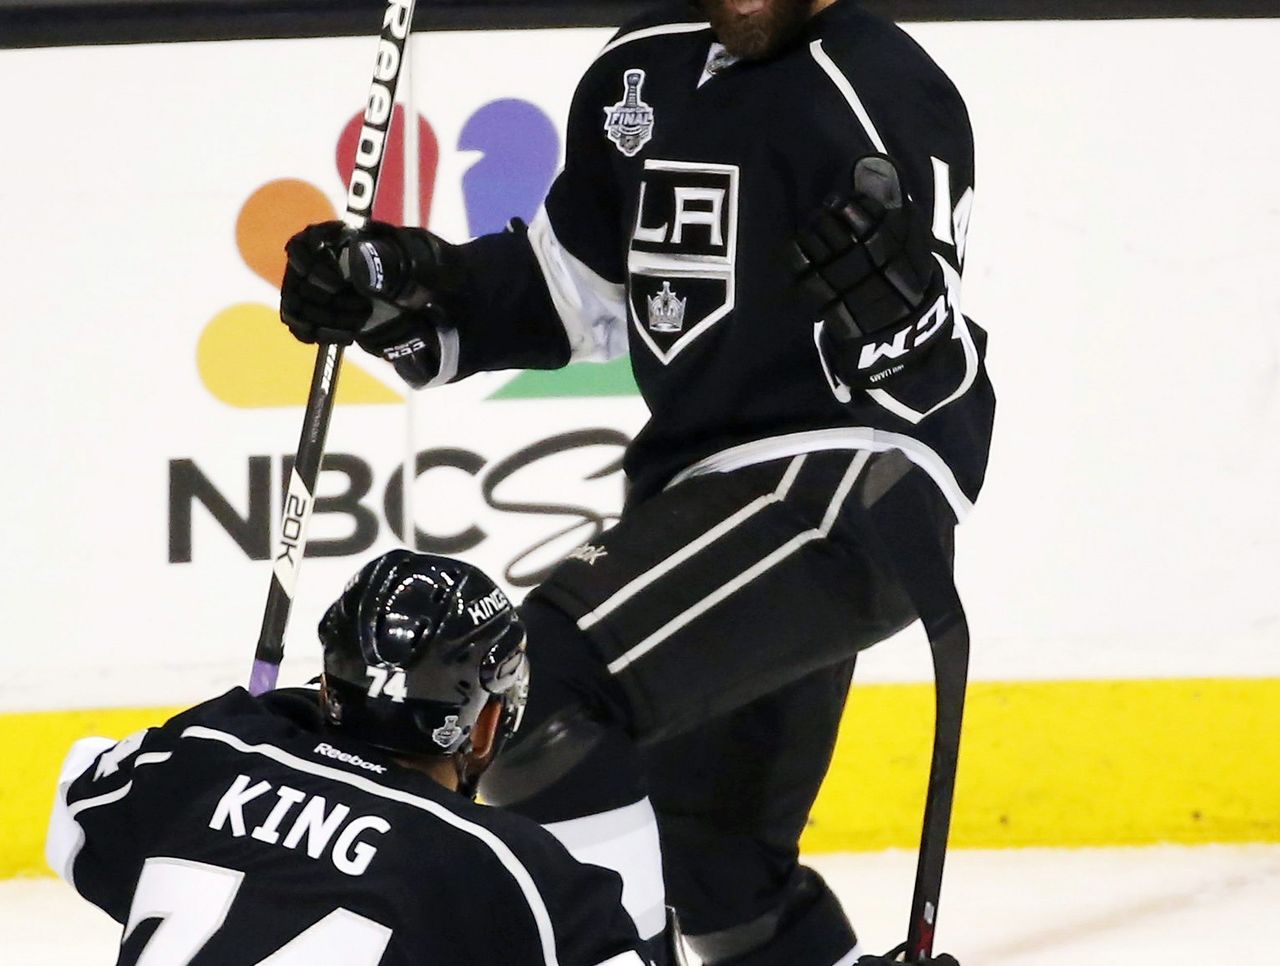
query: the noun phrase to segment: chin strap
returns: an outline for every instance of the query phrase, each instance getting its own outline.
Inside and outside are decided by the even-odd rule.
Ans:
[[[477,766],[476,757],[468,752],[453,756],[453,761],[458,782],[458,792],[471,801],[476,800],[479,782],[485,769],[483,765]]]

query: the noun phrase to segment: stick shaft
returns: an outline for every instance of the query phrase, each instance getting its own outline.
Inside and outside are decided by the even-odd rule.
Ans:
[[[953,546],[951,534],[938,532],[921,506],[921,486],[937,499],[931,483],[925,483],[900,452],[879,457],[877,489],[861,494],[866,513],[853,518],[861,536],[889,566],[908,595],[928,637],[934,669],[936,706],[934,741],[907,942],[894,949],[894,955],[905,950],[907,963],[927,963],[932,953],[954,795],[969,663],[969,625],[953,578]],[[904,479],[914,472],[914,482]]]
[[[260,694],[275,687],[284,651],[284,635],[306,546],[308,529],[343,356],[341,345],[319,345],[293,472],[284,500],[273,560],[273,572],[250,680],[250,693]],[[384,13],[377,54],[343,220],[352,229],[362,228],[371,218],[414,10],[414,0],[389,0]]]
[[[934,742],[907,943],[907,962],[924,962],[931,956],[951,819],[967,683],[969,641],[967,624],[961,611],[946,629],[939,632],[930,627],[930,643],[935,674],[936,709]]]

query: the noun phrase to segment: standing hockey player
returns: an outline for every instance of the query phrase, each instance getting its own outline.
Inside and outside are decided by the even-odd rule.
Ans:
[[[553,836],[526,819],[472,803],[474,784],[520,721],[527,683],[524,628],[501,591],[480,570],[448,558],[394,551],[365,566],[319,625],[325,664],[320,689],[280,690],[255,699],[240,687],[121,742],[89,738],[75,745],[63,768],[47,846],[49,864],[84,896],[123,925],[119,964],[241,966],[386,966],[420,964],[555,966],[643,966],[633,925],[620,905],[620,884],[615,874],[576,863]]]
[[[426,231],[375,224],[353,235],[336,222],[312,226],[290,241],[281,316],[301,341],[355,343],[389,360],[412,387],[440,385],[482,370],[559,367],[576,360],[608,360],[627,352],[652,417],[626,453],[629,494],[620,523],[560,566],[523,604],[535,681],[525,733],[486,779],[484,795],[545,823],[581,858],[622,872],[625,904],[645,938],[662,931],[663,882],[695,949],[711,966],[828,966],[855,962],[862,952],[836,898],[818,876],[798,863],[798,840],[829,762],[857,653],[922,616],[930,632],[964,625],[951,574],[952,530],[977,499],[987,461],[995,399],[984,368],[985,333],[960,312],[960,281],[973,194],[973,141],[964,103],[946,76],[905,33],[845,0],[708,0],[669,6],[620,30],[581,79],[570,112],[566,164],[535,223],[454,246]]]

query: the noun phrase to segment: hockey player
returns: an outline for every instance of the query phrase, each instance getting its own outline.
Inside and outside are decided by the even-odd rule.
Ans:
[[[620,523],[560,566],[522,605],[535,677],[526,732],[485,780],[484,795],[547,824],[579,858],[622,871],[625,903],[645,938],[662,930],[663,882],[696,951],[712,966],[828,966],[855,962],[863,951],[834,894],[798,862],[798,841],[830,757],[857,653],[921,617],[934,641],[965,625],[951,576],[952,528],[973,506],[985,472],[995,400],[984,366],[986,334],[960,312],[960,281],[973,194],[973,144],[966,108],[948,78],[908,36],[847,0],[702,0],[697,9],[678,2],[621,29],[583,76],[570,112],[565,166],[535,223],[455,246],[426,231],[374,224],[353,235],[336,222],[309,227],[289,242],[281,317],[301,341],[352,343],[388,359],[412,387],[440,385],[482,370],[559,367],[576,360],[606,360],[627,352],[652,417],[625,454],[629,493]]]
[[[255,699],[240,687],[124,740],[87,739],[74,746],[63,768],[46,850],[50,866],[124,927],[117,963],[146,965],[372,966],[380,964],[643,966],[634,929],[619,903],[620,883],[611,872],[577,864],[551,835],[528,820],[471,802],[475,782],[519,723],[527,684],[524,629],[504,595],[481,571],[450,558],[394,551],[363,567],[319,625],[325,660],[319,689],[279,690]]]

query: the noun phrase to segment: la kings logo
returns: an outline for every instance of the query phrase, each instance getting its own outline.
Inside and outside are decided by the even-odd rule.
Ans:
[[[623,155],[629,158],[636,156],[652,138],[655,124],[655,111],[642,100],[641,94],[646,78],[646,71],[637,68],[626,71],[624,75],[625,90],[623,100],[605,109],[606,118],[605,129],[608,137]]]
[[[636,221],[630,246],[628,295],[632,327],[657,358],[666,365],[735,307],[740,168],[736,166],[708,163],[646,159],[639,194]]]

